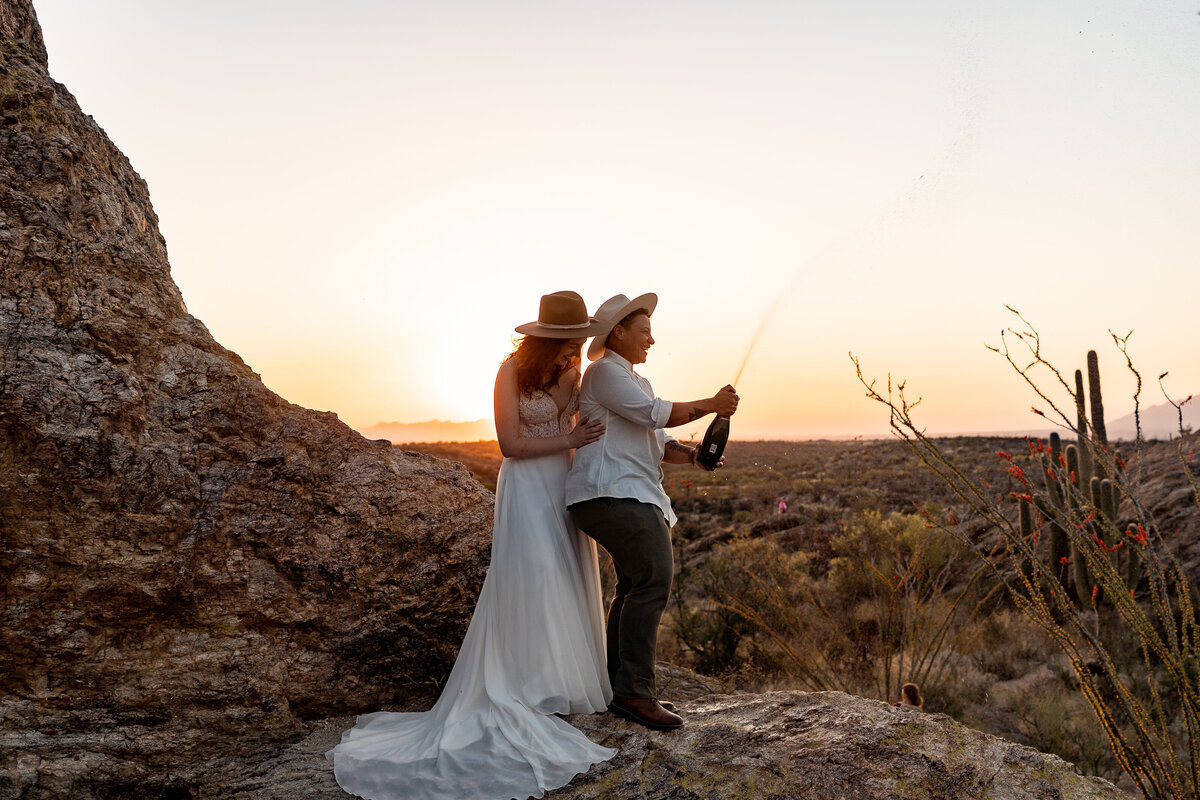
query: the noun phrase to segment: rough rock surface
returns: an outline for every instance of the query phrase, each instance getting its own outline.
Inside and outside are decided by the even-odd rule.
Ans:
[[[145,183],[65,88],[48,78],[45,47],[29,0],[0,0],[0,692],[0,796],[115,796],[136,785],[139,798],[180,793],[188,770],[231,754],[271,753],[306,730],[305,720],[427,698],[461,641],[487,561],[493,498],[460,467],[365,439],[330,415],[293,406],[268,390],[237,355],[221,347],[185,308],[174,282]]]
[[[680,732],[658,733],[601,714],[575,721],[590,737],[619,750],[619,755],[553,795],[556,800],[599,800],[603,798],[694,798],[698,800],[772,799],[837,800],[957,800],[964,797],[997,800],[1108,798],[1126,800],[1127,796],[1105,780],[1080,776],[1063,760],[962,726],[947,716],[899,709],[880,702],[838,693],[773,692],[760,695],[711,695],[682,705],[688,723]]]
[[[607,713],[571,719],[594,740],[619,749],[617,756],[546,797],[550,800],[666,800],[671,797],[695,800],[967,800],[1129,800],[1129,796],[1102,779],[1081,776],[1062,760],[962,726],[946,716],[898,709],[883,703],[839,693],[776,692],[759,695],[705,695],[679,704],[688,724],[678,732],[653,732]],[[354,721],[350,716],[317,722],[308,737],[249,769],[221,778],[221,785],[201,788],[196,796],[236,798],[240,800],[337,800],[348,797],[337,785],[323,754]]]

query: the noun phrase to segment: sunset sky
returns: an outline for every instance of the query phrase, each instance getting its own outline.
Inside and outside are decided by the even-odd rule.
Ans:
[[[1147,380],[1146,402],[1163,402],[1153,378],[1167,370],[1173,394],[1200,393],[1200,5],[1195,2],[915,2],[524,2],[36,0],[55,79],[65,83],[147,181],[187,307],[284,397],[364,428],[376,422],[490,418],[495,367],[511,348],[512,326],[534,319],[540,294],[574,288],[594,308],[613,293],[658,292],[654,348],[643,371],[667,399],[696,400],[732,380],[764,316],[771,312],[738,386],[743,399],[734,437],[773,438],[887,433],[887,413],[863,397],[847,352],[883,381],[890,372],[925,398],[919,418],[935,433],[1035,428],[1030,395],[999,357],[987,351],[1018,307],[1040,330],[1048,355],[1072,371],[1091,347],[1100,351],[1109,419],[1130,411],[1133,386],[1108,332],[1134,332],[1130,349]]]

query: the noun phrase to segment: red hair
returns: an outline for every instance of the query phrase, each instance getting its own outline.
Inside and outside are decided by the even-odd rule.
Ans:
[[[556,363],[565,339],[525,335],[518,340],[513,351],[503,361],[515,360],[517,365],[517,383],[519,391],[530,396],[536,390],[547,391],[559,381],[565,368],[564,365]]]
[[[910,705],[915,706],[919,708],[923,707],[923,699],[920,694],[918,686],[913,683],[905,683],[902,687],[902,693],[904,697]]]

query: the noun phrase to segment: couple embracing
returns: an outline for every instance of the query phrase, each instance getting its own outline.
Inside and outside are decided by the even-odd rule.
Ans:
[[[703,400],[675,403],[655,397],[649,382],[635,371],[654,343],[650,320],[658,299],[654,294],[610,297],[591,318],[581,297],[572,291],[542,296],[538,320],[515,328],[523,337],[497,372],[494,418],[503,459],[497,483],[491,563],[463,644],[440,698],[430,711],[418,713],[379,712],[362,716],[328,755],[343,789],[371,800],[454,798],[501,800],[541,796],[616,753],[592,742],[560,716],[609,710],[653,729],[674,729],[684,724],[669,703],[659,702],[654,670],[658,626],[668,598],[673,572],[670,527],[676,520],[662,485],[661,463],[696,464],[696,448],[678,442],[664,431],[711,413],[729,416],[739,401],[731,385]],[[611,555],[617,575],[616,593],[604,623],[596,543]],[[592,336],[587,354],[592,363],[581,380],[581,353]]]

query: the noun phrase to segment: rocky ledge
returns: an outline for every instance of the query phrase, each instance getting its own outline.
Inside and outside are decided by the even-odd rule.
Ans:
[[[840,693],[776,692],[758,695],[709,694],[679,704],[688,722],[680,732],[653,732],[609,714],[575,717],[571,721],[596,741],[618,749],[618,756],[547,796],[552,800],[665,800],[670,797],[697,800],[904,800],[1051,800],[1130,800],[1108,781],[1082,776],[1063,760],[960,725],[947,716],[895,708],[890,705]],[[340,739],[340,732],[354,723],[350,716],[316,722],[307,738],[270,758],[251,764],[198,771],[201,783],[195,796],[247,800],[336,800],[349,797],[337,785],[323,753]]]

